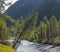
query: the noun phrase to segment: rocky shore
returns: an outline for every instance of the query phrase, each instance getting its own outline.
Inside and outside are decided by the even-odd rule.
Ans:
[[[42,46],[38,49],[42,52],[60,52],[60,46],[53,47],[52,45],[47,45],[49,46]]]

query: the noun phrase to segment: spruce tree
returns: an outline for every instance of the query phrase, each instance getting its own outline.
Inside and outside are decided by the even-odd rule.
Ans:
[[[43,20],[47,27],[46,34],[47,42],[45,43],[48,43],[50,39],[50,23],[46,16],[44,16]]]
[[[58,43],[54,41],[56,41],[56,37],[59,35],[59,31],[58,22],[55,16],[52,16],[50,20],[50,27],[51,39],[51,43],[53,44],[54,43]]]
[[[47,28],[46,24],[42,21],[41,20],[39,27],[40,25],[40,40],[43,44],[44,43],[47,41],[47,37],[46,34]]]
[[[35,40],[33,39],[37,38],[37,34],[35,34],[35,30],[37,22],[38,17],[38,13],[34,13],[32,16],[31,15],[27,21],[26,20],[25,29],[26,29],[23,34],[24,37],[29,40]]]
[[[7,33],[7,28],[5,20],[1,17],[0,18],[0,40],[6,40],[8,38]]]

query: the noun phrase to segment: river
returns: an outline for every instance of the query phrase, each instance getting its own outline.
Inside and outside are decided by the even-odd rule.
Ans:
[[[60,47],[54,48],[52,48],[53,46],[54,45],[42,44],[36,42],[32,42],[25,40],[21,40],[21,45],[20,43],[16,50],[16,52],[60,52]],[[9,42],[13,42],[13,40],[8,40]]]
[[[33,42],[32,42],[24,40],[22,41],[21,42],[21,43],[18,47],[16,51],[17,52],[42,52],[38,49],[36,48],[40,46],[41,45]]]

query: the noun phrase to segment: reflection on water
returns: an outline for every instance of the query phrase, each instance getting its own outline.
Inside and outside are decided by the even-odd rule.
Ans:
[[[40,46],[40,44],[35,43],[24,40],[22,42],[21,40],[21,45],[19,45],[16,51],[17,52],[42,52],[36,48],[38,47],[36,46]]]

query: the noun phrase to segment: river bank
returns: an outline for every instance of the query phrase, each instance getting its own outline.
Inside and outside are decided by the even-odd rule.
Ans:
[[[51,45],[42,45],[44,46],[40,46],[38,49],[42,52],[60,52],[60,46],[53,47],[55,46]]]
[[[16,52],[15,49],[14,50],[11,46],[5,45],[0,43],[0,52]]]

